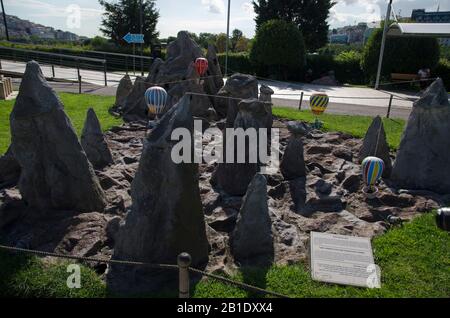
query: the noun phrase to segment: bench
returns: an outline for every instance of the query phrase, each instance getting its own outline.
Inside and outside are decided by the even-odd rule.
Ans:
[[[413,81],[418,79],[418,75],[416,74],[395,73],[394,73],[391,73],[391,80],[394,82],[402,82]]]

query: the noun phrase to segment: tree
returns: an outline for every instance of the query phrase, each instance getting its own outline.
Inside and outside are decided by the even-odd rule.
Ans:
[[[242,52],[246,52],[249,50],[249,46],[250,40],[244,36],[242,36],[237,43],[235,48],[235,52],[239,52],[238,53]]]
[[[330,10],[336,3],[331,0],[254,0],[253,3],[256,16],[255,21],[258,29],[264,22],[274,19],[280,19],[293,23],[299,27],[303,34],[306,48],[310,51],[314,51],[324,46],[328,41],[328,31],[329,27],[327,21]]]
[[[439,43],[436,38],[418,37],[399,37],[393,38],[387,37],[386,42],[383,60],[382,73],[382,77],[388,79],[391,73],[405,73],[416,74],[420,68],[426,67],[434,70],[439,61],[440,53]],[[373,81],[376,76],[378,65],[383,29],[381,28],[374,31],[370,37],[364,49],[361,65],[367,79]]]
[[[231,43],[231,49],[234,53],[236,51],[236,47],[239,41],[243,36],[243,32],[242,31],[238,29],[234,29],[232,32]]]
[[[271,20],[262,24],[257,31],[250,55],[251,60],[268,68],[271,74],[287,80],[289,70],[300,70],[304,67],[305,61],[305,57],[304,42],[302,33],[296,25],[282,20]]]
[[[215,45],[217,40],[217,36],[216,34],[208,33],[200,33],[199,35],[198,44],[203,48],[207,49],[210,44],[211,44]]]
[[[221,33],[217,35],[216,44],[217,51],[218,53],[222,53],[226,51],[227,36],[225,33]],[[229,40],[228,41],[228,42],[230,48],[231,44]]]
[[[141,0],[119,0],[116,2],[111,3],[105,0],[99,0],[100,5],[104,8],[105,12],[102,19],[102,26],[100,29],[106,36],[110,38],[118,45],[122,46],[128,44],[122,39],[128,32],[133,33],[140,33],[140,4]],[[154,0],[142,0],[142,8],[143,32],[145,42],[149,44],[158,38],[159,33],[156,31],[156,27],[159,17],[159,13],[156,7]]]

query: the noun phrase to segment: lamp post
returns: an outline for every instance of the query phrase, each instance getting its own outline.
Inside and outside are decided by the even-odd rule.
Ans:
[[[3,17],[5,29],[5,33],[7,41],[10,41],[9,36],[8,28],[6,19],[6,15],[4,7],[3,0],[0,0],[1,1],[1,5]]]
[[[382,39],[380,53],[378,67],[376,81],[375,85],[375,89],[378,90],[379,88],[381,74],[383,58],[384,54],[385,44],[389,20],[391,15],[392,5],[392,0],[389,0],[384,26]]]
[[[143,34],[143,0],[140,0],[140,18],[139,16],[140,22],[140,34]],[[141,43],[141,76],[144,76],[144,68],[143,57],[144,43]]]
[[[228,65],[229,47],[229,40],[230,22],[230,6],[231,0],[228,0],[228,4],[227,23],[227,31],[226,46],[226,50],[225,69],[225,77],[227,76],[228,72]]]

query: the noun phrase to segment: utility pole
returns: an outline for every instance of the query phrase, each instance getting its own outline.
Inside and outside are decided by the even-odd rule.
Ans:
[[[1,5],[3,17],[5,29],[5,32],[7,41],[10,41],[9,36],[8,28],[6,19],[6,15],[4,7],[3,0],[0,0],[1,1]]]
[[[226,51],[225,70],[225,77],[227,76],[228,72],[228,65],[229,47],[229,41],[230,23],[230,6],[231,0],[228,0],[228,5],[227,24],[227,30],[226,47]]]
[[[379,59],[378,68],[375,86],[375,89],[378,90],[379,88],[381,73],[385,47],[386,37],[389,21],[391,14],[392,4],[392,0],[389,0],[384,26],[382,39],[380,53]]]
[[[143,34],[143,0],[140,0],[140,34]],[[143,57],[144,43],[141,43],[141,76],[144,76],[144,68]]]

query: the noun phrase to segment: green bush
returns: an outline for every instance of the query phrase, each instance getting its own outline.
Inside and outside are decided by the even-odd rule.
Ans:
[[[442,58],[439,62],[437,66],[432,73],[433,78],[434,77],[439,77],[443,80],[445,85],[448,92],[450,92],[450,61]]]
[[[257,65],[261,65],[267,68],[273,76],[284,79],[288,79],[290,70],[295,69],[303,69],[305,61],[305,50],[303,36],[297,25],[280,20],[271,20],[262,24],[258,30],[250,54],[250,60]]]
[[[384,55],[382,73],[383,78],[389,80],[391,73],[409,73],[416,74],[418,70],[424,67],[434,69],[438,63],[440,55],[438,40],[434,38],[418,37],[387,37]],[[379,28],[372,33],[364,50],[361,65],[367,79],[371,81],[375,80],[377,69],[383,30]]]
[[[356,84],[364,84],[364,74],[361,68],[361,53],[354,51],[348,51],[346,52],[341,52],[338,56],[334,58],[335,66],[335,75],[339,82],[343,83]]]
[[[248,53],[229,53],[228,60],[228,74],[239,73],[248,74],[252,74],[252,75],[256,74],[256,70],[255,66],[251,62]],[[219,53],[217,55],[223,74],[225,74],[225,65],[226,53]]]

